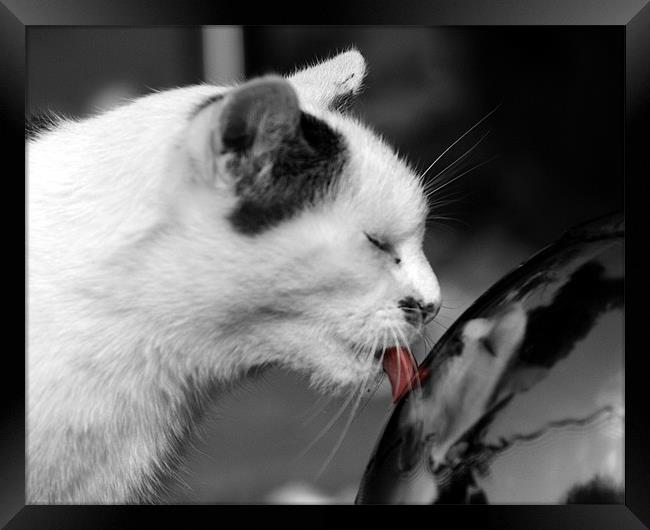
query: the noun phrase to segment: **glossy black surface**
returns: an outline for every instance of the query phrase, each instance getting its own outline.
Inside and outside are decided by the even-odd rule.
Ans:
[[[421,364],[422,382],[399,401],[369,462],[356,501],[362,503],[623,503],[624,390],[623,341],[624,224],[622,216],[616,214],[576,227],[503,278],[474,303],[448,330]]]

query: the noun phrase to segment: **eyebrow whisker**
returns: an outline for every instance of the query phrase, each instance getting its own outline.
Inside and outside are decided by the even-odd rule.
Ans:
[[[469,129],[450,145],[432,162],[426,170],[422,173],[421,178],[423,178],[434,165],[455,145],[474,129],[484,121],[497,110],[503,105],[500,102],[496,107],[489,112]]]
[[[435,193],[450,184],[457,180],[466,174],[498,158],[498,155],[496,155],[486,160],[471,167],[465,171],[456,176],[450,180],[442,184],[430,192],[431,194]]]
[[[462,155],[455,160],[434,176],[425,187],[425,191],[429,196],[433,193],[430,189],[431,185],[443,174],[450,168],[462,159],[468,155],[489,135],[491,131],[488,131]]]

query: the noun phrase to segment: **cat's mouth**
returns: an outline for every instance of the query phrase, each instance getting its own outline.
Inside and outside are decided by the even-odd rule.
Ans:
[[[374,351],[372,363],[372,372],[381,366],[388,378],[391,386],[393,403],[396,403],[413,388],[417,386],[420,379],[423,375],[419,372],[417,361],[408,346],[398,345],[379,348]],[[358,351],[360,347],[354,345],[351,351]]]

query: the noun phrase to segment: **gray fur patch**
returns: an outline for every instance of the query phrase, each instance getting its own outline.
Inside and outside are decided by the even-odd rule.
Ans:
[[[229,217],[234,228],[242,234],[256,235],[290,218],[304,209],[321,201],[335,188],[347,159],[347,148],[342,137],[321,120],[302,111],[297,133],[293,138],[285,140],[276,150],[262,157],[253,158],[244,152],[234,158],[230,170],[237,176],[236,193],[240,201]]]

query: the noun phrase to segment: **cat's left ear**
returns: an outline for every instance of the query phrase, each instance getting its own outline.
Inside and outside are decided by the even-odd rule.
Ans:
[[[229,189],[237,178],[233,170],[235,165],[251,165],[250,171],[259,171],[260,167],[252,168],[257,164],[272,164],[284,145],[298,136],[301,112],[297,95],[291,84],[279,76],[267,76],[244,83],[219,96],[195,114],[188,129],[186,140],[191,158],[206,180],[216,186],[224,185]]]
[[[288,79],[296,88],[301,97],[331,110],[340,111],[346,110],[361,89],[366,72],[366,61],[359,51],[353,49],[310,67],[302,69],[291,75]]]

